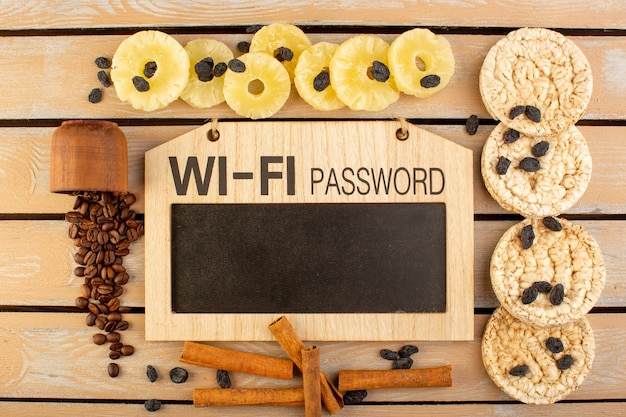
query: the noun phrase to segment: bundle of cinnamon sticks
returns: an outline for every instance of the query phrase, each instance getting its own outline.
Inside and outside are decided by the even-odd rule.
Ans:
[[[287,380],[293,377],[294,364],[302,373],[303,386],[294,388],[218,388],[194,389],[193,400],[195,406],[266,405],[304,407],[306,417],[322,417],[322,404],[332,416],[344,407],[342,391],[362,390],[380,388],[405,387],[451,387],[451,366],[423,369],[408,369],[383,371],[377,370],[348,370],[340,371],[338,389],[320,370],[320,349],[316,346],[305,346],[286,317],[282,316],[268,326],[277,341],[291,359],[286,359],[228,349],[192,342],[185,342],[180,362],[224,370]]]

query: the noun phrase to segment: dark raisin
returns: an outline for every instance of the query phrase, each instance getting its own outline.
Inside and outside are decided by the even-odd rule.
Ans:
[[[161,402],[155,399],[145,400],[144,405],[145,409],[149,412],[154,412],[158,411],[161,407]]]
[[[556,218],[552,217],[545,217],[542,221],[545,227],[552,231],[560,231],[562,230],[562,226],[561,224]]]
[[[466,121],[465,128],[466,126],[466,130],[469,135],[475,135],[477,132],[479,125],[479,118],[475,115],[471,115]]]
[[[112,84],[111,80],[108,74],[103,70],[99,71],[98,70],[97,77],[99,81],[100,81],[103,86],[107,88],[111,86]]]
[[[545,155],[549,149],[550,145],[549,142],[545,141],[541,141],[534,145],[532,149],[532,154],[536,157],[541,157]]]
[[[526,226],[524,226],[521,232],[521,241],[523,249],[529,249],[532,245],[534,241],[535,238],[535,234],[531,224]]]
[[[154,76],[157,70],[157,66],[156,62],[152,61],[145,63],[143,74],[147,77],[145,78],[150,78]]]
[[[353,405],[361,403],[366,397],[367,395],[367,391],[365,390],[356,390],[354,391],[348,391],[344,394],[343,399],[345,405]]]
[[[225,370],[217,370],[216,377],[217,382],[220,387],[223,388],[230,388],[232,385],[230,377],[229,372]]]
[[[139,76],[135,76],[132,80],[133,84],[137,91],[141,92],[145,92],[149,90],[150,88],[148,81],[143,78]]]
[[[541,121],[541,110],[536,107],[532,106],[526,106],[525,111],[526,116],[532,121],[538,123]]]
[[[420,85],[424,88],[432,88],[437,87],[440,83],[441,80],[439,76],[435,74],[431,74],[431,75],[424,76],[420,81]]]
[[[173,382],[178,384],[186,382],[188,378],[188,372],[183,368],[179,367],[175,367],[170,370],[169,374],[172,381]]]
[[[103,93],[102,95],[102,90],[99,88],[95,88],[90,91],[88,98],[89,102],[94,103],[94,104],[100,102],[102,99]]]
[[[521,299],[522,299],[523,304],[530,304],[536,300],[538,296],[538,291],[536,287],[534,286],[530,286],[523,291]]]
[[[561,284],[556,284],[552,289],[550,292],[549,297],[551,303],[556,306],[561,304],[564,300],[564,286]]]
[[[371,76],[377,81],[382,82],[386,82],[390,77],[390,71],[388,67],[383,63],[375,60],[370,68]]]
[[[561,359],[557,360],[557,367],[562,370],[566,370],[570,368],[573,364],[574,361],[572,356],[568,355],[564,355]]]
[[[201,82],[207,82],[213,80],[213,72],[214,62],[212,58],[206,57],[201,60],[194,65],[194,70],[198,77]]]
[[[559,353],[564,351],[564,346],[561,340],[557,338],[551,337],[549,337],[546,341],[546,348],[553,353]]]
[[[411,368],[413,364],[413,360],[412,359],[408,357],[403,357],[405,358],[400,358],[393,361],[392,368],[393,369],[409,369]]]
[[[392,351],[388,349],[384,349],[380,350],[380,355],[383,359],[390,360],[395,360],[399,358],[398,352]]]
[[[496,171],[499,175],[503,175],[506,174],[511,163],[511,161],[505,157],[501,155],[496,166]]]
[[[220,77],[225,74],[225,73],[227,69],[228,68],[226,63],[222,62],[221,62],[217,64],[216,64],[213,71],[215,77]]]
[[[519,365],[509,370],[509,374],[513,376],[523,376],[528,373],[529,369],[528,366],[524,365]]]
[[[248,26],[245,30],[245,32],[249,34],[253,34],[259,31],[263,26],[264,25],[250,25],[252,26]]]
[[[504,142],[508,144],[516,142],[520,137],[520,133],[517,131],[513,129],[509,129],[504,133],[503,138]]]
[[[326,89],[330,84],[330,78],[328,70],[323,69],[314,79],[313,82],[313,86],[316,91],[320,92]]]
[[[418,353],[419,351],[418,347],[413,345],[404,345],[398,352],[399,357],[401,358],[405,358],[409,357],[414,354]]]
[[[286,61],[290,61],[293,59],[294,55],[293,51],[290,49],[282,46],[280,47],[274,51],[274,57],[280,62]]]
[[[533,172],[537,172],[540,168],[540,163],[538,159],[531,157],[527,157],[521,160],[519,167],[525,171],[528,172],[532,173]]]
[[[537,281],[533,283],[533,287],[535,287],[538,293],[542,293],[546,294],[550,292],[552,288],[552,286],[549,282],[545,281]]]
[[[96,58],[95,61],[96,66],[101,69],[107,69],[111,67],[111,61],[107,58],[102,56]]]
[[[158,374],[156,370],[153,366],[149,365],[147,367],[146,374],[151,383],[155,382],[158,378]]]
[[[520,105],[512,108],[511,109],[509,114],[509,118],[512,120],[514,119],[525,112],[526,106]]]
[[[235,58],[235,59],[230,60],[228,64],[228,68],[232,71],[238,73],[242,73],[245,71],[246,67],[243,61],[240,60]]]
[[[244,53],[248,53],[250,49],[250,43],[246,41],[242,41],[237,44],[237,48],[240,52]]]

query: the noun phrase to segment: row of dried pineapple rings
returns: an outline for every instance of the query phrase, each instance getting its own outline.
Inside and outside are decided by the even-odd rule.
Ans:
[[[375,35],[356,35],[340,45],[324,42],[313,44],[301,29],[291,24],[277,23],[263,26],[253,35],[247,52],[237,58],[225,43],[211,39],[191,40],[184,48],[171,36],[159,31],[147,30],[135,33],[120,44],[112,59],[111,79],[119,98],[144,111],[151,111],[163,108],[179,98],[196,108],[208,108],[225,101],[238,115],[253,119],[267,118],[278,112],[289,98],[292,82],[300,96],[315,109],[325,111],[335,110],[347,106],[353,110],[380,111],[398,100],[400,92],[422,98],[429,97],[446,86],[454,71],[454,59],[448,40],[424,28],[416,28],[402,33],[390,44]]]

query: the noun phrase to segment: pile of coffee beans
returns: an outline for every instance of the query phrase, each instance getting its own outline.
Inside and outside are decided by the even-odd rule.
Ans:
[[[137,198],[131,193],[124,194],[104,192],[80,192],[74,194],[76,198],[73,209],[66,214],[65,219],[70,223],[69,236],[77,249],[73,259],[78,265],[74,270],[74,276],[84,278],[80,296],[76,298],[76,306],[81,310],[87,310],[86,325],[96,327],[101,331],[94,334],[92,340],[97,345],[104,345],[108,343],[110,360],[115,360],[134,354],[134,348],[121,342],[121,332],[129,328],[129,322],[123,319],[123,314],[130,312],[130,308],[122,305],[120,298],[124,291],[124,286],[130,278],[123,264],[123,258],[128,255],[130,244],[143,235],[144,229],[143,221],[136,220],[136,213],[130,208]],[[120,374],[119,365],[111,362],[107,368],[109,376],[116,377]]]

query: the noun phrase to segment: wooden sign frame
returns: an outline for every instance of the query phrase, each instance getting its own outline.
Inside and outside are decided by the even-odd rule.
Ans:
[[[171,207],[178,204],[359,203],[444,203],[446,210],[446,310],[438,313],[300,313],[286,314],[304,340],[330,341],[369,340],[473,340],[473,295],[474,230],[473,217],[473,159],[471,150],[412,125],[403,126],[409,138],[398,139],[399,121],[347,121],[313,122],[245,121],[218,123],[218,139],[209,123],[145,153],[145,222],[146,340],[273,341],[268,325],[284,313],[177,313],[172,310],[171,227]],[[367,166],[384,168],[410,167],[439,175],[436,185],[424,178],[412,188],[375,193],[316,192],[311,182],[311,166],[325,172],[347,166]],[[190,156],[207,165],[207,158],[214,157],[215,165],[213,183],[207,183],[205,193],[186,183],[187,191],[176,189],[175,172],[186,168],[177,161],[187,161]],[[252,178],[258,169],[261,154],[281,157],[282,164],[270,176],[273,180],[236,181],[236,174]],[[219,157],[228,157],[228,173],[218,167]],[[288,164],[288,156],[295,157]]]

